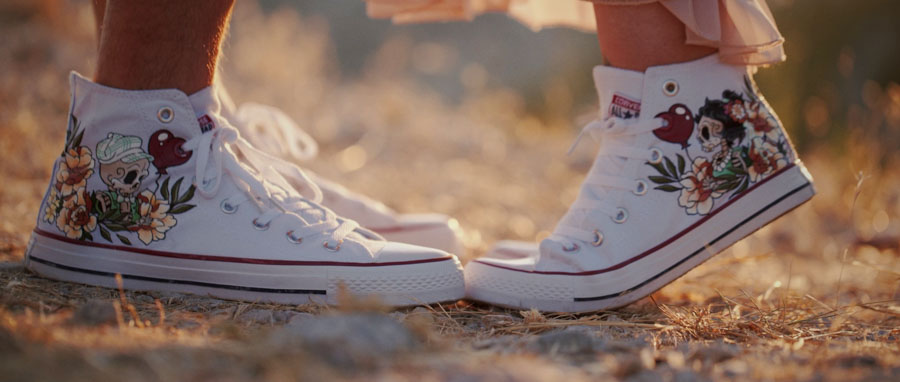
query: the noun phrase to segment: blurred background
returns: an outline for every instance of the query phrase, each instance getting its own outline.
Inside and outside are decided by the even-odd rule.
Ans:
[[[255,101],[283,108],[321,144],[321,155],[303,166],[405,212],[436,211],[457,217],[465,232],[466,258],[480,255],[498,239],[539,240],[547,236],[577,194],[582,179],[593,158],[595,147],[584,143],[572,157],[564,155],[577,130],[595,115],[597,105],[589,70],[603,60],[594,35],[556,27],[534,32],[501,14],[484,15],[471,22],[393,26],[390,21],[367,19],[364,2],[356,0],[238,1],[225,49],[221,77],[237,102]],[[786,40],[787,62],[758,72],[758,84],[787,127],[817,181],[819,195],[814,202],[729,250],[736,257],[777,252],[786,256],[773,264],[774,273],[758,267],[734,270],[770,281],[785,276],[790,255],[826,264],[853,258],[887,268],[887,288],[897,293],[896,256],[900,228],[900,78],[900,3],[892,0],[770,0],[770,5]],[[0,191],[0,238],[9,257],[21,250],[27,240],[53,157],[59,153],[68,107],[67,73],[73,69],[90,76],[95,66],[95,33],[89,1],[54,1],[0,0],[0,142],[2,187]],[[834,266],[805,283],[831,285],[842,270]],[[883,272],[859,278],[877,284]]]
[[[457,218],[464,232],[463,262],[483,254],[498,239],[537,241],[547,236],[575,198],[597,147],[584,141],[570,157],[565,154],[578,130],[597,114],[590,70],[603,60],[595,36],[562,28],[535,32],[502,15],[486,15],[471,22],[394,26],[389,21],[368,19],[360,0],[239,1],[236,7],[221,64],[222,80],[237,102],[252,101],[281,107],[320,143],[320,155],[301,166],[382,201],[401,212],[441,212]],[[870,375],[883,368],[896,376],[900,286],[900,31],[900,3],[895,0],[769,0],[786,42],[787,62],[759,71],[757,81],[790,133],[815,180],[818,196],[639,303],[593,317],[604,342],[605,362],[598,370],[620,370],[642,380],[637,359],[665,368],[677,359],[718,379],[809,380],[860,380],[857,365]],[[126,294],[150,327],[102,326],[81,329],[70,326],[68,317],[93,305],[88,298],[119,299],[117,291],[45,280],[21,268],[22,259],[55,158],[62,148],[69,100],[68,72],[75,70],[90,77],[95,69],[96,35],[90,0],[0,0],[0,324],[0,373],[24,380],[176,380],[260,380],[264,376],[316,374],[322,358],[298,358],[295,347],[272,347],[258,330],[273,329],[273,319],[248,324],[243,315],[264,310],[305,310],[311,307],[263,306],[192,296],[165,298],[143,293]],[[469,354],[425,351],[443,361],[421,363],[447,378],[466,370],[481,370],[486,376],[506,368],[537,380],[559,380],[534,371],[546,359],[527,354],[514,364],[517,344],[533,335],[525,324],[546,319],[539,314],[462,303],[445,305],[430,320],[436,346]],[[713,341],[707,352],[662,357],[657,350]],[[574,349],[569,359],[592,355],[581,345],[548,345],[554,358],[558,349]],[[551,316],[554,325],[588,324],[571,315]],[[399,362],[416,382],[423,378],[415,363]],[[135,378],[154,366],[162,378]],[[573,371],[568,360],[545,367]],[[342,372],[355,369],[341,361],[334,366]],[[372,379],[371,369],[359,368],[361,378]],[[18,356],[15,349],[25,342],[32,343]],[[656,322],[672,328],[657,332]],[[881,373],[871,380],[892,380]]]

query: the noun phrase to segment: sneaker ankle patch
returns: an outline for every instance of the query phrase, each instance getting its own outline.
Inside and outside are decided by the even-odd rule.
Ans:
[[[201,129],[201,133],[205,133],[210,131],[215,128],[215,124],[211,117],[205,114],[198,118],[198,123]]]
[[[749,78],[745,77],[744,94],[733,90],[724,90],[721,99],[707,99],[695,114],[684,104],[674,104],[667,110],[654,116],[663,120],[663,126],[653,131],[654,135],[662,141],[680,145],[685,154],[677,153],[673,156],[664,156],[658,161],[645,163],[656,171],[647,179],[656,184],[655,190],[672,193],[679,192],[678,205],[689,215],[705,215],[712,211],[716,200],[730,194],[729,198],[746,191],[749,187],[793,162],[789,144],[778,121],[758,95]],[[692,156],[687,149],[693,144],[699,144],[702,154]]]
[[[84,132],[77,118],[71,114],[65,145],[41,218],[45,222],[55,225],[68,239],[94,241],[93,234],[96,230],[105,241],[112,243],[114,234],[116,242],[130,246],[134,238],[147,245],[154,241],[166,239],[166,232],[177,225],[176,215],[189,211],[196,206],[189,203],[194,197],[195,188],[192,184],[182,192],[183,177],[173,181],[167,175],[167,168],[183,164],[190,159],[192,152],[183,150],[184,139],[176,137],[167,130],[160,130],[152,134],[145,150],[141,137],[124,135],[112,132],[98,142],[93,151],[81,142]],[[99,162],[98,173],[107,190],[87,190],[87,180],[95,173],[95,161]],[[143,183],[153,169],[158,173],[157,182],[152,186]]]
[[[641,104],[640,101],[636,101],[619,93],[614,93],[613,97],[608,109],[608,114],[611,116],[624,119],[635,118],[639,117]]]

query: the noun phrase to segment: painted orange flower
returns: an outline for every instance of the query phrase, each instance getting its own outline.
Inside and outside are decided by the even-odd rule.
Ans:
[[[756,182],[775,171],[784,167],[788,164],[784,156],[771,142],[763,140],[763,137],[754,137],[751,142],[751,145],[748,152],[748,158],[752,161],[752,165],[748,169],[748,173],[752,182]]]
[[[138,210],[140,217],[134,226],[129,229],[138,233],[138,237],[144,244],[148,244],[153,241],[164,239],[167,231],[177,223],[176,219],[171,215],[167,213],[169,209],[168,202],[158,200],[153,192],[146,190],[136,197],[136,201],[139,205]]]
[[[91,214],[92,202],[84,188],[79,188],[69,195],[63,197],[63,204],[56,219],[57,228],[61,231],[65,233],[66,237],[74,239],[80,239],[87,232],[93,231],[97,225],[97,217]]]
[[[61,196],[71,195],[77,190],[85,187],[86,181],[93,173],[94,161],[90,149],[85,146],[81,146],[67,150],[64,156],[64,161],[60,166],[56,174],[55,187]]]
[[[712,209],[715,199],[723,195],[723,192],[715,189],[716,185],[713,175],[713,166],[706,158],[700,157],[693,160],[692,167],[692,171],[685,173],[680,183],[682,186],[681,193],[678,201],[679,205],[685,208],[687,213],[692,215],[697,214],[704,215],[709,213]]]

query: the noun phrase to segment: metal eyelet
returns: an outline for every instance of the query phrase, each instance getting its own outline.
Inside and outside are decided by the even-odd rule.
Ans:
[[[157,115],[159,121],[165,123],[171,123],[174,119],[174,112],[172,108],[166,106],[159,109]]]
[[[649,159],[649,163],[653,164],[657,164],[661,163],[663,159],[663,155],[660,149],[653,147],[654,148],[650,148],[650,150],[651,154]]]
[[[611,217],[614,222],[620,224],[624,223],[628,218],[628,211],[623,208],[618,208],[615,216]]]
[[[294,244],[298,244],[302,243],[303,239],[301,238],[294,237],[293,234],[294,231],[290,231],[286,232],[286,237],[288,241]]]
[[[580,246],[576,243],[571,243],[573,244],[569,247],[563,246],[562,249],[567,252],[575,252],[579,250],[580,248]]]
[[[332,252],[336,252],[336,251],[340,250],[343,240],[338,241],[334,247],[330,246],[329,242],[327,240],[323,242],[323,247],[328,250]]]
[[[258,221],[258,219],[254,219],[252,223],[253,223],[254,228],[260,231],[264,231],[268,229],[269,227],[269,223],[261,224]]]
[[[594,233],[594,240],[591,244],[595,247],[599,247],[603,242],[604,238],[604,235],[599,230],[595,230]]]
[[[678,93],[679,89],[679,83],[674,80],[671,79],[664,81],[662,89],[664,94],[667,96],[674,96]]]
[[[637,180],[636,183],[635,188],[632,192],[636,195],[640,196],[646,194],[648,187],[646,182],[642,180]]]
[[[229,214],[233,214],[238,211],[238,207],[239,206],[230,204],[227,199],[224,199],[220,204],[220,208],[224,213]]]

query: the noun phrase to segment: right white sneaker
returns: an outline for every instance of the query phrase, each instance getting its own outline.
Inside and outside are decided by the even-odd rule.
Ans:
[[[689,62],[649,68],[643,73],[599,66],[594,72],[602,114],[581,131],[602,143],[577,199],[549,237],[536,248],[509,242],[466,264],[467,295],[474,300],[520,309],[577,312],[620,307],[644,297],[677,278],[730,245],[810,199],[814,194],[811,177],[795,154],[786,132],[752,81],[752,68],[722,64],[716,55]]]
[[[391,241],[397,241],[440,249],[450,253],[459,254],[464,250],[461,239],[462,231],[457,220],[443,214],[400,214],[380,202],[348,189],[337,183],[320,176],[306,169],[306,173],[322,191],[323,197],[322,204],[339,214],[355,221]],[[236,106],[224,86],[216,83],[215,89],[223,103],[222,115],[232,123],[250,143],[270,154],[291,162],[303,162],[315,158],[318,152],[317,142],[297,125],[286,113],[275,107],[254,103],[246,103]]]
[[[38,221],[26,252],[26,266],[39,274],[56,279],[115,288],[115,276],[120,274],[127,289],[187,292],[232,299],[299,304],[314,302],[334,304],[340,288],[359,296],[376,296],[389,305],[412,305],[459,299],[464,295],[463,271],[457,258],[441,250],[385,241],[378,235],[320,205],[320,189],[297,167],[253,148],[214,107],[198,120],[187,96],[176,90],[126,91],[101,86],[72,73],[72,104],[64,151],[54,165],[54,175],[40,209]],[[303,198],[291,183],[308,186],[317,197]]]

